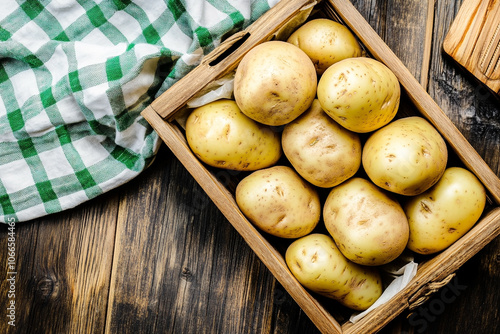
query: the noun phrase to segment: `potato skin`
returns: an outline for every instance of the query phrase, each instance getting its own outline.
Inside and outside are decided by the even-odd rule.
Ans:
[[[371,135],[367,140],[363,148],[362,159],[362,164],[369,178],[377,185],[382,188],[395,193],[408,196],[415,196],[425,191],[437,182],[444,172],[447,164],[448,154],[446,143],[437,130],[423,117],[413,116],[396,120]]]
[[[282,155],[281,144],[281,137],[279,133],[250,119],[242,113],[235,102],[231,100],[219,100],[192,110],[186,122],[186,138],[191,149],[200,160],[211,166],[226,169],[245,171],[250,171],[268,167],[274,165]]]
[[[294,45],[283,41],[269,41],[256,46],[243,57],[236,70],[234,81],[234,96],[237,103],[244,114],[258,122],[268,125],[275,126],[283,125],[293,120],[306,110],[311,104],[316,95],[317,81],[317,75],[313,64],[309,57],[300,49]]]
[[[365,133],[373,131],[389,123],[395,116],[399,108],[400,96],[400,86],[397,78],[392,71],[382,63],[372,58],[359,57],[355,58],[347,58],[332,65],[324,72],[319,81],[317,89],[317,97],[326,113],[341,125],[349,130],[360,133]]]
[[[303,237],[294,241],[287,249],[285,256],[286,263],[294,276],[302,285],[310,290],[322,295],[336,300],[345,306],[358,311],[366,310],[379,298],[382,292],[382,283],[378,269],[374,267],[366,267],[355,264],[346,259],[338,249],[330,236],[314,233]]]
[[[377,187],[370,181],[359,177],[355,177],[348,180],[331,190],[325,202],[323,210],[323,218],[328,231],[335,241],[341,252],[350,260],[361,265],[374,266],[385,264],[395,259],[403,252],[406,247],[409,236],[409,228],[407,219],[400,203],[389,194]]]
[[[449,167],[444,173],[440,180],[431,188],[425,192],[408,200],[404,207],[410,225],[410,236],[408,244],[409,249],[421,254],[432,254],[447,248],[470,230],[480,217],[484,209],[486,201],[486,193],[484,187],[473,173],[461,167]]]
[[[348,58],[355,57],[360,57],[363,53],[360,45],[355,37],[347,27],[339,23],[329,19],[319,18],[307,22],[300,27],[288,38],[287,42],[291,43],[302,49],[311,59],[316,69],[318,75],[322,75],[327,68],[338,61]]]
[[[308,234],[315,228],[319,221],[321,213],[321,206],[319,196],[315,188],[304,180],[290,167],[277,165],[272,167],[256,171],[247,176],[238,183],[235,195],[237,204],[245,216],[256,226],[263,231],[272,235],[284,238],[297,238]]]
[[[318,100],[314,100],[310,108],[295,120],[285,125],[282,135],[282,150],[296,171],[306,180],[316,186],[324,188],[330,188],[337,185],[351,177],[357,172],[361,164],[361,142],[358,134],[345,129],[328,116],[322,109]]]

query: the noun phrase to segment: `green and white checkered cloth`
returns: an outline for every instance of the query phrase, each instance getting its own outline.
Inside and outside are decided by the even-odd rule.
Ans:
[[[158,136],[139,113],[158,96],[198,64],[203,56],[219,44],[223,38],[246,27],[275,4],[278,0],[78,0],[0,0],[0,222],[25,221],[71,208],[125,183],[141,173],[152,161],[160,144]]]

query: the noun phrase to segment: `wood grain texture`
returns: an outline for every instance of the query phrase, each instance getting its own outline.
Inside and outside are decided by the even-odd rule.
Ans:
[[[17,225],[16,268],[18,273],[16,285],[16,328],[8,327],[3,318],[0,322],[0,332],[19,333],[267,333],[307,334],[319,333],[318,329],[266,266],[241,234],[229,222],[172,152],[163,145],[152,166],[137,178],[119,189],[72,210]],[[500,175],[500,104],[493,94],[468,75],[443,53],[442,46],[445,35],[458,11],[462,0],[444,0],[434,3],[414,1],[356,0],[351,2],[418,80],[410,84],[427,85],[429,94],[497,176]],[[405,311],[380,329],[380,333],[500,333],[498,308],[500,295],[500,242],[498,237],[462,265],[449,283],[433,294],[425,303],[411,311]],[[430,264],[420,269],[430,281],[447,279],[449,271],[429,270]],[[3,310],[7,283],[6,270],[0,271],[0,306]],[[0,258],[6,258],[6,226],[0,226]],[[401,295],[401,304],[393,305],[387,313],[409,306]],[[467,252],[458,252],[457,264],[468,259]],[[415,299],[426,291],[416,287],[411,291]],[[433,21],[429,24],[429,8],[433,9]],[[431,42],[425,28],[432,29]],[[492,237],[499,231],[492,229],[488,232]],[[223,179],[230,180],[230,175],[217,175]],[[447,265],[438,259],[433,265]],[[367,319],[384,323],[384,319]],[[369,321],[365,321],[367,328],[372,328]]]
[[[483,1],[477,0],[465,0],[461,6],[459,11],[453,22],[443,43],[444,50],[454,59],[481,82],[483,83],[496,93],[500,93],[500,1],[496,0]]]
[[[438,4],[436,9],[439,20],[434,33],[433,55],[429,88],[430,94],[473,147],[496,174],[500,175],[500,101],[496,95],[491,93],[486,87],[460,68],[444,53],[442,48],[443,40],[447,33],[447,29],[455,18],[457,12],[460,8],[459,3],[455,4],[453,0]]]
[[[105,195],[106,201],[92,201],[84,206],[43,219],[27,223],[21,223],[16,226],[16,317],[16,327],[10,326],[1,319],[0,328],[1,333],[100,333],[104,330],[115,230],[115,224],[118,205],[116,193]],[[6,238],[1,237],[0,258],[6,259]],[[2,298],[7,297],[4,293],[6,281],[2,280]],[[5,235],[5,229],[2,225],[2,235]]]

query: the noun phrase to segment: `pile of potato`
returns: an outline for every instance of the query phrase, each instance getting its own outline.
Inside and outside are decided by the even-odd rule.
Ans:
[[[248,172],[238,185],[235,192],[236,202],[245,216],[259,229],[272,235],[292,240],[286,252],[286,261],[292,274],[308,289],[336,300],[353,310],[366,310],[382,294],[379,267],[394,260],[407,248],[421,254],[431,254],[445,249],[468,231],[480,217],[485,206],[486,196],[483,186],[472,173],[461,167],[448,167],[448,148],[440,134],[427,120],[418,116],[395,119],[400,103],[400,85],[394,73],[381,62],[365,56],[356,39],[345,26],[328,19],[314,19],[302,25],[285,41],[268,41],[257,46],[247,53],[238,66],[234,79],[234,100],[222,99],[197,108],[190,113],[185,126],[188,144],[199,159],[210,166]],[[314,232],[319,223],[324,224],[328,234]],[[318,189],[328,189],[328,196],[322,200]]]

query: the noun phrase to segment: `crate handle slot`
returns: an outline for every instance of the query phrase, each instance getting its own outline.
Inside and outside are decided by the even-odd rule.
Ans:
[[[246,40],[250,37],[250,32],[241,31],[233,35],[222,43],[219,48],[214,49],[215,52],[209,53],[203,61],[203,62],[207,62],[209,66],[215,66],[225,59],[242,45],[244,44]]]

